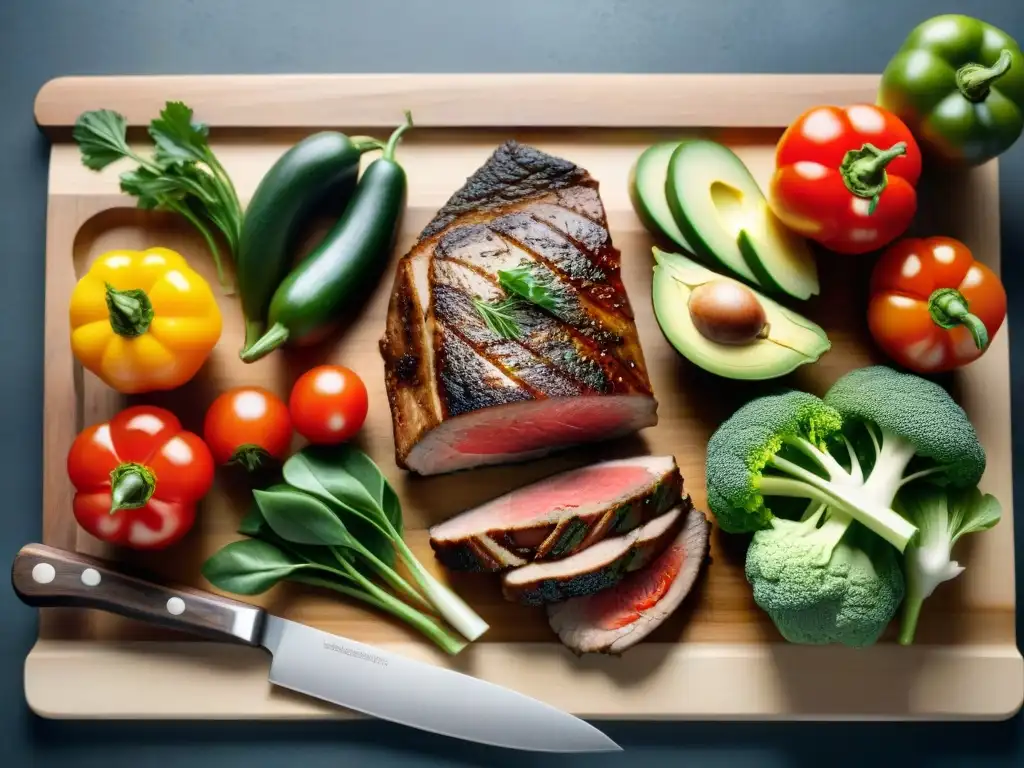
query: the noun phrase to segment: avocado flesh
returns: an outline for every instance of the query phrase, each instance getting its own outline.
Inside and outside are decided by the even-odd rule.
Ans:
[[[693,363],[714,374],[733,379],[758,380],[782,376],[805,364],[814,362],[832,346],[821,327],[754,290],[764,309],[768,326],[768,336],[744,345],[725,345],[709,340],[698,331],[691,318],[688,304],[693,288],[713,280],[728,279],[679,254],[672,254],[653,249],[656,262],[652,291],[655,315],[667,339],[677,351]]]
[[[629,188],[630,200],[638,216],[648,230],[662,235],[688,253],[693,253],[694,249],[689,243],[677,225],[670,209],[666,195],[666,183],[669,161],[673,152],[681,142],[662,142],[647,148],[637,159],[631,170]]]
[[[670,158],[666,189],[670,209],[680,230],[699,254],[711,263],[720,265],[749,284],[761,287],[767,291],[787,294],[797,299],[805,299],[820,292],[815,258],[807,241],[788,230],[773,214],[758,184],[737,155],[725,146],[713,141],[695,140],[678,146]]]

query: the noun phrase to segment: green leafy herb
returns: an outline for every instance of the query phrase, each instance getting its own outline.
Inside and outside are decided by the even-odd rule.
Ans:
[[[478,298],[473,299],[474,305],[491,331],[496,335],[502,338],[511,339],[519,338],[522,332],[516,314],[525,303],[517,297],[512,297],[499,302],[488,302]]]
[[[165,210],[178,213],[200,232],[213,257],[219,281],[226,292],[231,290],[224,273],[224,265],[214,232],[219,230],[232,256],[237,252],[242,222],[242,208],[232,181],[208,144],[209,127],[192,121],[193,111],[181,102],[167,102],[159,117],[150,122],[149,134],[156,147],[151,157],[144,157],[133,151],[127,142],[127,120],[119,113],[105,109],[82,113],[73,130],[73,137],[79,146],[83,165],[98,172],[119,159],[130,159],[138,166],[120,174],[121,190],[137,199],[138,207],[149,210]]]
[[[396,553],[391,541],[391,531],[381,523],[375,510],[380,508],[370,490],[363,486],[358,478],[347,471],[335,472],[334,464],[345,460],[343,455],[329,448],[310,446],[287,461],[283,469],[285,481],[292,486],[305,492],[322,501],[337,514],[344,517],[347,527],[360,542],[380,560],[390,566],[395,565]],[[379,476],[379,470],[373,465],[374,473]],[[375,483],[380,482],[370,477],[369,482]],[[400,526],[396,533],[401,534]],[[401,522],[399,509],[399,526]]]
[[[203,576],[223,590],[244,595],[254,595],[263,593],[280,581],[289,578],[302,569],[314,569],[315,565],[290,554],[267,542],[252,538],[229,543],[203,565]]]
[[[262,491],[256,489],[253,493],[260,511],[269,528],[286,543],[330,547],[335,560],[358,561],[364,568],[377,574],[390,585],[420,607],[430,610],[430,605],[390,567],[394,559],[394,550],[389,548],[383,558],[361,542],[329,507],[317,498],[284,484]]]
[[[310,545],[347,546],[352,542],[352,537],[339,518],[325,505],[316,498],[282,484],[266,490],[254,490],[253,495],[264,519],[272,530],[284,540],[292,543]]]
[[[536,267],[523,265],[509,270],[501,270],[498,274],[500,285],[508,292],[546,310],[557,317],[564,312],[567,300],[565,290],[550,273],[542,276]]]
[[[487,630],[487,625],[459,598],[425,569],[403,540],[401,507],[397,495],[373,461],[358,449],[347,445],[335,447],[309,446],[287,460],[283,468],[284,482],[253,492],[255,503],[238,530],[260,546],[240,546],[249,542],[234,542],[213,555],[204,566],[204,574],[217,587],[242,594],[254,594],[282,580],[328,588],[375,606],[409,623],[450,653],[457,653],[466,644],[426,612],[436,613],[471,641]],[[399,558],[417,586],[410,584],[392,566]]]
[[[499,283],[509,296],[501,300],[489,302],[478,298],[473,300],[475,307],[493,333],[501,338],[516,339],[522,335],[520,312],[529,305],[540,307],[555,316],[564,318],[568,302],[565,290],[551,274],[541,275],[536,267],[525,264],[515,268],[498,272]]]

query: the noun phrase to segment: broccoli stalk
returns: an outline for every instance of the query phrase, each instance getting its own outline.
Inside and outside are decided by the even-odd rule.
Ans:
[[[889,508],[896,488],[891,488],[886,498],[885,482],[865,476],[856,453],[841,431],[843,419],[838,412],[813,395],[795,390],[750,400],[717,429],[709,442],[706,471],[709,506],[725,532],[746,532],[765,529],[775,516],[764,497],[793,497],[818,502],[849,515],[902,551],[916,532],[915,526]],[[848,466],[844,466],[828,449],[829,440],[844,447]],[[899,470],[887,467],[898,477]]]
[[[912,645],[923,602],[930,597],[939,585],[960,575],[964,569],[952,556],[953,545],[965,534],[987,530],[995,526],[1001,518],[1001,505],[995,497],[989,494],[983,495],[976,487],[963,490],[946,490],[931,484],[920,484],[901,493],[896,498],[896,509],[919,527],[919,537],[905,550],[904,559],[907,587],[899,638],[901,645]]]
[[[875,643],[893,618],[905,593],[905,585],[896,551],[855,522],[851,516],[833,507],[812,503],[801,521],[774,518],[770,528],[756,533],[747,552],[745,573],[752,586],[755,601],[770,617],[784,638],[789,642],[815,645],[837,643],[853,647],[861,647]]]
[[[886,443],[874,465],[874,471],[865,479],[858,457],[847,439],[843,435],[850,463],[849,471],[829,453],[801,437],[789,436],[783,441],[815,462],[828,478],[823,478],[791,461],[776,455],[769,457],[766,465],[788,476],[763,475],[760,482],[760,490],[763,495],[808,498],[844,511],[902,551],[916,531],[914,525],[890,509],[890,504],[902,482],[903,469],[915,454],[913,446],[893,435],[892,443]]]

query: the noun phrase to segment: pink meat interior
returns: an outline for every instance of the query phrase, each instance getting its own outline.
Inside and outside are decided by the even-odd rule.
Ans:
[[[680,572],[687,556],[683,542],[677,541],[646,567],[629,574],[615,587],[592,595],[587,602],[587,618],[593,625],[602,629],[613,630],[627,626],[642,618],[643,614],[655,606],[665,595]]]
[[[462,431],[454,447],[460,453],[481,455],[525,453],[555,446],[589,441],[624,429],[636,419],[636,410],[627,402],[628,398],[596,397],[583,397],[548,402],[542,413],[531,414],[534,418],[526,418],[514,408],[507,408],[505,414],[493,416]]]
[[[554,521],[561,517],[567,509],[581,513],[586,509],[605,508],[615,505],[618,501],[648,491],[665,459],[645,457],[640,461],[609,462],[585,467],[544,479],[495,499],[466,514],[460,515],[436,527],[431,534],[437,538],[458,537],[486,531],[501,530],[512,531],[524,523]]]
[[[587,467],[564,477],[556,477],[512,494],[510,498],[496,503],[491,513],[496,515],[495,522],[510,523],[543,515],[559,510],[574,509],[591,505],[605,504],[616,499],[639,491],[651,483],[651,474],[645,467],[636,465],[624,465],[605,467]]]

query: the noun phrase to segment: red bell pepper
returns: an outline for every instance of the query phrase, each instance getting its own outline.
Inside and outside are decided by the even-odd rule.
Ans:
[[[865,253],[885,246],[907,231],[917,209],[916,185],[921,172],[921,152],[911,132],[901,120],[885,110],[871,104],[857,104],[848,107],[820,106],[803,113],[784,133],[776,147],[776,170],[770,184],[769,203],[776,216],[791,229],[833,251],[846,254]]]
[[[970,250],[960,241],[947,237],[905,238],[887,248],[874,267],[871,279],[868,322],[872,336],[882,350],[901,365],[917,373],[928,374],[950,371],[976,360],[988,349],[991,341],[1004,322],[1007,310],[1007,294],[998,276],[987,266],[975,260]]]
[[[198,436],[183,429],[178,419],[166,409],[144,405],[124,409],[108,422],[87,427],[75,438],[67,458],[67,472],[77,492],[73,501],[73,512],[80,527],[101,540],[137,549],[162,549],[179,541],[194,524],[196,503],[208,492],[213,482],[214,464],[210,450]]]

